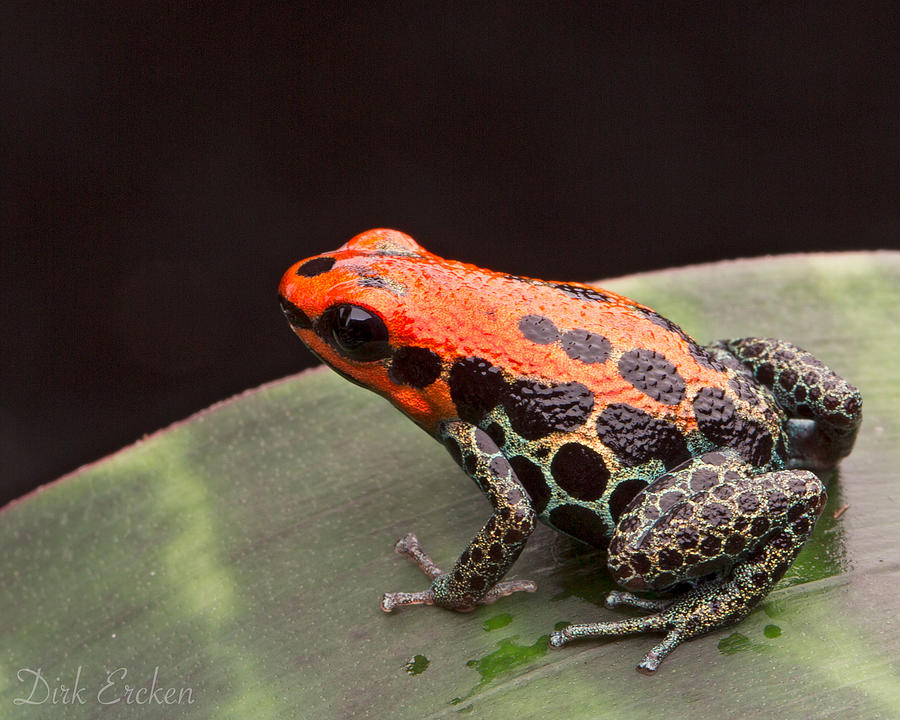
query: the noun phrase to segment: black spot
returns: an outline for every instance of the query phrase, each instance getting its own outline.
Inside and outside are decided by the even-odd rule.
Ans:
[[[491,561],[495,563],[499,563],[503,558],[503,549],[500,543],[492,543],[489,548],[488,556]]]
[[[474,453],[466,453],[464,459],[464,466],[465,470],[469,476],[474,478],[476,474],[478,465],[478,456]]]
[[[552,287],[556,288],[568,296],[577,299],[598,302],[611,302],[611,297],[595,289],[564,283],[547,283]]]
[[[493,422],[487,427],[486,431],[487,435],[491,438],[498,448],[502,448],[505,444],[505,433],[502,426],[495,422]]]
[[[701,553],[706,556],[709,557],[713,556],[719,553],[721,548],[721,542],[719,538],[715,536],[706,536],[701,542],[699,548]]]
[[[768,387],[772,387],[774,380],[774,368],[772,364],[768,363],[764,363],[757,368],[755,374],[757,380]]]
[[[453,437],[448,437],[444,442],[446,448],[456,464],[462,466],[462,453],[458,443]]]
[[[489,455],[496,453],[497,448],[489,435],[483,430],[479,428],[475,428],[473,434],[476,446],[482,452]]]
[[[562,334],[562,345],[563,349],[569,357],[587,364],[602,363],[608,359],[611,349],[610,341],[601,335],[581,329],[574,329]]]
[[[658,505],[660,512],[665,512],[683,499],[685,494],[678,490],[671,490],[660,497]],[[654,482],[654,490],[656,486]]]
[[[794,533],[799,536],[803,536],[809,531],[810,527],[810,523],[808,519],[804,517],[799,519],[792,524],[791,528]]]
[[[514,456],[508,460],[519,481],[530,497],[532,507],[537,515],[543,512],[550,498],[550,489],[545,480],[542,470],[525,456]]]
[[[331,270],[336,261],[334,257],[318,257],[307,261],[298,267],[296,271],[296,276],[309,277],[313,277]]]
[[[666,359],[664,355],[648,349],[636,349],[624,353],[619,361],[618,368],[621,375],[637,389],[663,404],[676,405],[683,399],[685,391],[685,383],[673,364]]]
[[[609,509],[614,523],[618,523],[619,519],[626,508],[636,495],[647,487],[647,482],[636,478],[621,481],[614,489],[610,495],[608,503]]]
[[[597,500],[604,494],[610,474],[601,456],[589,447],[575,442],[564,444],[555,454],[551,464],[551,474],[558,485],[572,497],[583,500]]]
[[[709,465],[718,466],[724,463],[726,459],[722,453],[716,452],[710,452],[706,453],[700,457],[701,460]]]
[[[760,517],[753,520],[750,529],[751,534],[755,537],[759,537],[768,531],[770,524],[769,520],[764,517]]]
[[[679,528],[675,535],[675,539],[681,548],[685,549],[689,549],[697,546],[699,539],[699,534],[695,527],[685,527]]]
[[[794,390],[793,395],[794,399],[799,402],[805,400],[807,396],[807,389],[802,385],[797,385]]]
[[[559,336],[559,332],[555,325],[549,318],[539,315],[531,315],[522,317],[518,325],[521,332],[528,339],[540,345],[549,344],[555,342]]]
[[[713,494],[716,498],[724,500],[730,498],[734,492],[733,488],[726,484],[725,485],[721,485],[714,490]]]
[[[527,440],[536,440],[554,431],[569,432],[581,426],[587,418],[593,408],[594,396],[586,386],[576,382],[572,382],[555,385],[545,385],[535,381],[517,380],[503,393],[502,401],[511,425],[516,432]]]
[[[798,373],[792,369],[786,369],[780,373],[778,381],[780,386],[789,392],[793,388],[797,381],[798,377]]]
[[[708,468],[699,468],[691,474],[690,488],[695,492],[711,489],[718,481],[718,476],[716,472]]]
[[[440,357],[430,349],[419,347],[402,347],[393,352],[389,373],[390,378],[396,383],[418,388],[423,388],[434,382],[441,375],[442,365]]]
[[[597,420],[597,433],[602,442],[614,452],[626,466],[635,466],[654,458],[660,458],[668,469],[688,458],[687,446],[683,436],[675,426],[629,405],[616,403],[606,407]]]
[[[783,493],[781,491],[775,490],[769,494],[767,498],[769,511],[773,513],[781,513],[788,509],[790,502],[789,498]]]
[[[642,553],[634,553],[630,559],[630,566],[639,574],[643,574],[648,572],[652,566],[650,560]]]
[[[301,329],[312,329],[312,322],[306,313],[282,296],[279,296],[279,299],[282,311],[289,323],[294,327]]]
[[[505,478],[509,476],[511,468],[511,466],[504,456],[496,456],[492,458],[489,467],[490,474],[496,478]]]
[[[693,401],[694,413],[701,431],[715,444],[734,448],[746,460],[754,465],[762,465],[768,460],[775,442],[765,427],[753,420],[741,417],[736,412],[733,404],[721,388],[705,387],[698,392]]]
[[[780,531],[772,537],[770,541],[770,544],[773,548],[785,551],[791,549],[793,544],[793,540],[787,532]]]
[[[731,511],[726,505],[719,503],[713,502],[704,506],[701,511],[701,516],[707,523],[713,527],[717,527],[724,524],[728,523],[731,518]]]
[[[659,565],[662,569],[671,570],[680,567],[683,561],[683,556],[679,551],[672,549],[664,549],[659,552]]]
[[[449,374],[450,394],[460,419],[477,425],[486,413],[498,404],[500,395],[505,383],[501,371],[482,358],[469,357],[455,361]]]
[[[744,537],[740,535],[731,535],[725,543],[724,552],[730,555],[735,555],[744,549],[746,542]]]
[[[565,504],[556,507],[549,513],[549,522],[557,529],[588,544],[602,549],[606,547],[608,540],[606,534],[606,529],[600,517],[595,512],[577,505]]]
[[[803,474],[794,472],[788,482],[789,489],[796,494],[803,494],[806,490],[807,482]]]
[[[745,514],[752,514],[759,508],[760,502],[758,497],[751,492],[743,492],[737,499],[738,509]]]

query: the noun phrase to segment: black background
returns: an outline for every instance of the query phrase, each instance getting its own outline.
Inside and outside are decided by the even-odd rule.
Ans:
[[[802,4],[637,5],[633,3],[468,4],[379,4],[25,3],[5,2],[0,11],[2,148],[2,468],[1,502],[224,397],[313,364],[280,315],[274,292],[283,269],[300,258],[335,248],[357,232],[379,225],[406,230],[436,253],[519,274],[584,280],[688,263],[788,251],[898,247],[898,19],[892,3]]]

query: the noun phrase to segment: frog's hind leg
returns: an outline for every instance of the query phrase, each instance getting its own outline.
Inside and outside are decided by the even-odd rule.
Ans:
[[[721,341],[707,348],[715,356],[725,352],[730,353],[761,383],[770,389],[791,419],[787,428],[790,441],[791,466],[823,470],[832,468],[851,451],[861,420],[862,401],[859,391],[811,354],[792,344],[772,338],[742,338]]]
[[[650,650],[638,666],[639,672],[652,673],[669,653],[682,642],[744,617],[777,584],[808,538],[826,499],[823,483],[812,473],[804,470],[787,470],[758,474],[734,450],[726,449],[694,458],[662,476],[633,499],[621,517],[609,547],[609,569],[613,578],[627,590],[667,590],[684,582],[693,587],[671,601],[643,600],[628,593],[613,593],[606,603],[610,607],[629,605],[653,612],[646,617],[571,626],[551,634],[550,642],[555,648],[579,638],[610,637],[646,632],[666,632],[665,640]]]

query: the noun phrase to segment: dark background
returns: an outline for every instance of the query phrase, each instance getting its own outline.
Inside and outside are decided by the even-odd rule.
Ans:
[[[444,4],[311,4],[4,3],[1,10],[2,232],[2,502],[229,395],[313,364],[280,315],[274,291],[284,268],[302,257],[335,248],[357,232],[379,225],[407,230],[434,252],[501,270],[556,279],[582,280],[731,257],[790,251],[898,247],[898,19],[891,3],[847,3],[844,7],[711,4],[681,11],[662,3],[647,9],[633,3],[490,4],[449,10]]]

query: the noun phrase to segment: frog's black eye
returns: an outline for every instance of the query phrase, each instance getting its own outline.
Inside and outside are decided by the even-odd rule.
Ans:
[[[382,319],[367,309],[351,304],[339,304],[329,307],[320,317],[316,326],[318,334],[333,345],[342,354],[351,359],[361,361],[370,361],[388,357],[391,351],[387,327]]]

